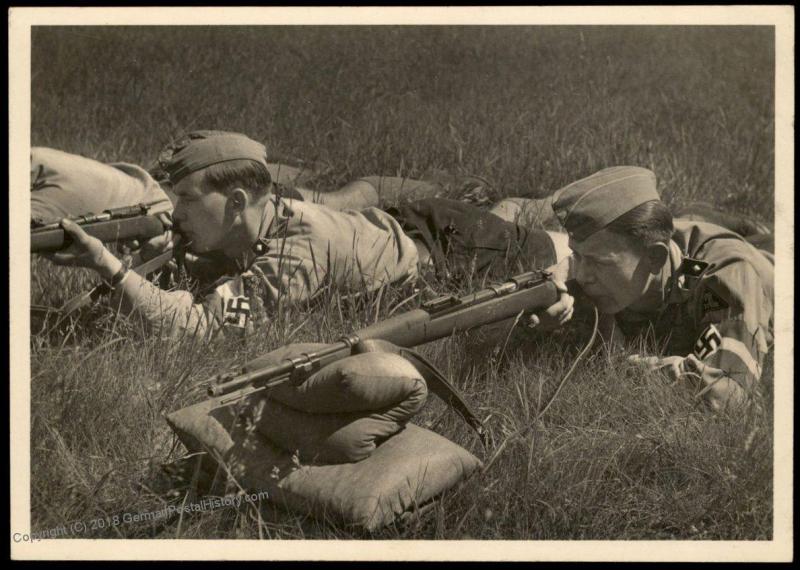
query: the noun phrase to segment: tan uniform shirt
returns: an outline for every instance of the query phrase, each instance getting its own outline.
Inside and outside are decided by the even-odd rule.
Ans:
[[[341,293],[362,293],[390,284],[403,284],[416,279],[418,256],[412,240],[405,235],[394,218],[374,207],[360,211],[335,211],[313,203],[282,198],[275,206],[271,201],[271,220],[262,231],[261,251],[237,262],[240,271],[222,278],[214,284],[211,291],[198,301],[187,291],[164,292],[141,279],[135,295],[135,308],[163,334],[212,334],[220,330],[241,331],[251,329],[256,322],[268,318],[266,312],[282,301],[295,302],[313,299],[329,287]]]
[[[31,219],[43,223],[55,222],[65,217],[94,213],[99,214],[107,209],[140,204],[152,205],[151,213],[171,212],[172,205],[168,196],[150,175],[142,168],[133,164],[121,163],[106,164],[84,157],[45,147],[32,147],[30,169],[31,177]]]
[[[731,381],[746,392],[752,388],[761,375],[764,357],[773,343],[774,293],[774,268],[772,260],[736,234],[712,224],[676,220],[666,275],[666,301],[658,312],[647,314],[624,311],[616,315],[616,323],[627,336],[653,330],[657,341],[665,341],[667,354],[680,356],[679,369],[685,377],[699,379],[712,405],[718,405],[727,392],[738,391]]]

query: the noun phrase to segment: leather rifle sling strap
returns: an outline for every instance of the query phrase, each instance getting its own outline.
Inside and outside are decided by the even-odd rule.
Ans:
[[[417,352],[408,348],[400,347],[388,341],[376,339],[360,340],[353,345],[354,353],[374,352],[378,351],[396,354],[408,360],[422,376],[431,392],[432,392],[458,413],[462,418],[477,434],[484,448],[488,449],[492,442],[481,421],[460,393],[434,365]]]
[[[484,448],[488,449],[491,444],[490,437],[480,420],[460,393],[434,365],[417,352],[407,348],[399,348],[398,354],[411,362],[418,371],[422,375],[431,391],[459,414],[463,419],[477,434]]]

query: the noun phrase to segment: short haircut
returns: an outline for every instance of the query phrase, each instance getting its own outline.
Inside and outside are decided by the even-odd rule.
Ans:
[[[658,243],[668,244],[674,231],[672,214],[664,203],[660,200],[652,200],[641,204],[611,222],[605,229],[629,238],[632,243],[646,247]]]
[[[204,182],[211,186],[215,191],[226,194],[232,189],[238,187],[246,190],[258,199],[270,191],[272,182],[270,174],[265,165],[251,160],[242,159],[229,161],[212,165],[204,169]]]

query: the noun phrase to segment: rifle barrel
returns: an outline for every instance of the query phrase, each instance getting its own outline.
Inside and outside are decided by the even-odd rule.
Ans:
[[[438,310],[415,309],[361,329],[326,348],[311,354],[303,354],[298,357],[285,360],[278,364],[244,372],[238,375],[226,375],[220,378],[220,382],[208,389],[209,396],[225,395],[252,385],[268,387],[290,381],[299,382],[315,371],[334,361],[349,355],[353,345],[362,340],[385,340],[399,346],[409,348],[492,323],[512,318],[523,312],[528,312],[550,306],[558,301],[558,291],[554,283],[539,273],[529,273],[515,277],[503,284],[484,289],[474,294],[454,299]]]

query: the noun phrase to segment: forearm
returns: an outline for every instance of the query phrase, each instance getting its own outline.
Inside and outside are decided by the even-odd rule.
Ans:
[[[699,389],[698,396],[703,398],[712,409],[719,410],[732,405],[737,405],[744,401],[747,391],[747,386],[753,384],[759,378],[753,378],[748,374],[744,374],[740,371],[727,370],[715,367],[699,359],[695,355],[691,354],[683,359],[681,366],[682,374],[696,381]]]
[[[735,371],[716,367],[700,359],[694,353],[687,356],[649,357],[632,356],[630,358],[645,364],[652,370],[659,370],[673,380],[684,382],[695,390],[695,396],[708,404],[713,410],[721,410],[727,407],[737,405],[744,401],[747,394],[747,387],[750,383],[750,378],[743,376]]]
[[[128,271],[121,282],[115,287],[111,298],[112,304],[126,314],[136,312],[152,327],[157,334],[170,337],[182,337],[186,335],[194,335],[205,336],[213,330],[213,319],[209,319],[201,304],[194,303],[193,296],[187,291],[163,291],[133,271]]]

